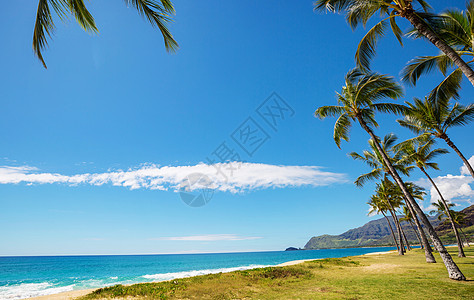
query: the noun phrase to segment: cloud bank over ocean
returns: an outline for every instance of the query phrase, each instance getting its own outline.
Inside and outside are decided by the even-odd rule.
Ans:
[[[67,175],[56,173],[45,173],[33,167],[27,166],[14,167],[10,166],[0,166],[0,184],[65,184],[70,186],[83,185],[90,185],[97,186],[108,185],[124,187],[131,189],[143,189],[171,191],[178,191],[183,181],[187,179],[189,175],[197,173],[205,175],[210,179],[209,184],[205,187],[213,190],[234,193],[260,189],[311,186],[315,187],[348,182],[347,174],[329,172],[318,166],[289,166],[254,163],[228,162],[211,165],[200,163],[196,165],[180,166],[169,166],[147,165],[134,169],[112,171],[101,173],[90,173]],[[203,188],[198,184],[195,188]]]

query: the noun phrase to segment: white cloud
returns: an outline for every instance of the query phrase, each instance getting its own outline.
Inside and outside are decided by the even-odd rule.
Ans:
[[[470,174],[466,166],[465,167],[464,163],[460,169],[462,175],[469,175],[470,177]],[[472,158],[468,159],[468,161],[471,166],[474,166],[474,156],[471,156],[471,157]]]
[[[167,237],[153,238],[149,240],[157,240],[178,241],[234,241],[249,240],[262,239],[262,237],[247,237],[239,236],[235,234],[210,234],[208,235],[199,235],[189,236]]]
[[[175,191],[179,190],[185,180],[192,174],[198,173],[207,176],[206,188],[221,191],[229,191],[233,193],[257,189],[311,186],[326,186],[331,184],[348,182],[346,174],[328,172],[317,166],[288,166],[248,163],[227,162],[211,165],[201,163],[189,166],[168,166],[146,165],[139,168],[125,171],[120,170],[103,173],[67,175],[55,173],[41,173],[38,169],[27,166],[18,167],[0,166],[0,184],[47,184],[60,183],[70,185],[88,184],[98,186],[109,184],[115,186],[120,186],[132,189],[170,190]],[[202,188],[199,184],[189,187],[190,190]]]
[[[448,174],[444,176],[439,176],[433,179],[444,198],[446,200],[458,205],[472,204],[474,197],[473,185],[474,181],[464,164],[460,169],[460,175],[454,175]],[[437,202],[440,198],[436,190],[427,179],[423,178],[417,181],[418,184],[426,188],[430,193],[430,203]],[[469,160],[470,164],[474,164],[474,155]],[[435,208],[431,205],[425,209],[428,210]]]

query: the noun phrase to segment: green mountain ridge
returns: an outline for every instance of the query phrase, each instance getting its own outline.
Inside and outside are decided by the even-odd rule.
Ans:
[[[369,222],[360,227],[349,230],[339,235],[322,235],[313,237],[308,241],[304,247],[305,250],[320,249],[353,247],[376,246],[381,246],[394,245],[389,226],[385,218],[381,218]],[[449,235],[450,226],[438,220],[436,216],[428,216],[429,220],[439,233],[444,236],[443,241],[452,242],[450,233]],[[402,222],[401,224],[406,236],[410,243],[418,243],[417,238],[411,226],[406,222]],[[474,220],[474,205],[462,210],[466,215],[467,223],[462,227],[466,228],[471,227]],[[388,217],[396,234],[396,229],[392,217]]]

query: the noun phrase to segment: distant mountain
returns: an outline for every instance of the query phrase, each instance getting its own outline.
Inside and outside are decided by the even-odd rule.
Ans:
[[[349,230],[339,235],[324,235],[312,237],[303,248],[305,249],[320,249],[335,248],[354,247],[371,246],[394,245],[389,226],[385,218],[375,220],[371,221],[360,227]],[[413,230],[409,224],[405,222],[402,222],[402,227],[409,241],[418,241]],[[441,222],[435,217],[429,217],[431,223],[436,226]],[[396,228],[392,217],[389,218],[396,235]]]
[[[349,230],[339,235],[324,235],[312,237],[304,246],[304,250],[317,249],[374,246],[379,246],[394,245],[389,226],[385,218],[381,218],[369,222],[362,226],[354,229]],[[441,222],[434,216],[427,216],[434,228],[442,237],[443,242],[452,243],[452,238],[450,233],[451,229],[449,223]],[[406,222],[402,222],[402,227],[408,239],[411,243],[418,243],[417,238],[411,226]],[[463,227],[467,228],[474,225],[474,205],[462,210],[466,215],[467,222]],[[396,234],[396,229],[392,217],[388,217]]]
[[[464,223],[462,227],[469,227],[474,225],[474,205],[472,205],[468,207],[460,211],[465,214],[465,225]],[[441,232],[449,231],[451,230],[451,226],[449,222],[445,221],[444,221],[435,228],[436,231]]]

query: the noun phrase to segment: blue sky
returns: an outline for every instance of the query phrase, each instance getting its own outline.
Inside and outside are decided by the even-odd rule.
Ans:
[[[75,22],[57,23],[55,35],[44,55],[48,70],[34,57],[31,46],[36,4],[9,1],[0,12],[0,33],[4,45],[0,50],[2,61],[0,103],[0,183],[0,241],[0,255],[111,254],[281,250],[289,246],[303,246],[312,235],[338,234],[369,221],[366,202],[373,189],[372,183],[360,190],[351,183],[366,167],[346,157],[348,152],[365,150],[368,136],[356,126],[351,134],[352,141],[338,149],[332,139],[333,120],[320,121],[312,116],[318,106],[335,103],[335,92],[340,90],[345,73],[354,66],[355,47],[365,31],[361,28],[353,33],[341,15],[314,13],[311,1],[175,1],[176,18],[171,30],[181,47],[176,54],[166,54],[160,33],[120,1],[92,1],[87,4],[99,27],[100,34],[92,36],[83,32]],[[226,182],[218,182],[220,189],[206,206],[198,208],[186,206],[176,191],[176,179],[189,171],[202,171],[207,158],[224,142],[235,149],[247,163],[244,175],[235,177],[226,191]],[[431,55],[439,51],[424,40],[406,40],[402,49],[391,34],[380,42],[373,70],[397,76],[404,64],[416,55]],[[434,177],[452,174],[455,178],[439,178],[454,201],[465,207],[472,198],[472,178],[460,175],[461,161],[453,152],[438,159],[442,171],[432,171]],[[242,151],[230,135],[250,116],[269,134],[269,139],[251,156]],[[294,110],[294,115],[280,122],[275,132],[255,111],[274,91]],[[474,155],[471,125],[465,128],[453,128],[449,135],[468,158]],[[423,96],[442,78],[438,73],[421,80],[416,88],[406,88],[406,99]],[[410,133],[396,125],[393,117],[380,115],[381,127],[377,133],[395,132],[401,138],[411,137]],[[163,186],[139,181],[136,174],[149,169],[167,179]],[[465,79],[460,103],[472,103],[473,89]],[[436,10],[443,9],[446,1],[432,1]],[[465,1],[450,1],[450,6],[462,8]],[[249,186],[248,181],[258,178],[261,185]],[[421,174],[413,173],[413,181],[420,181]],[[429,207],[428,195],[423,207]],[[237,186],[237,193],[227,191]]]

